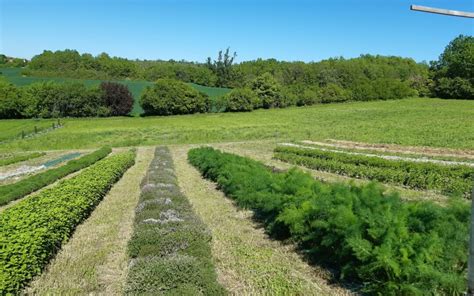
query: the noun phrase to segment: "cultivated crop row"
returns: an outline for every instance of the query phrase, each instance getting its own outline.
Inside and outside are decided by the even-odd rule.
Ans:
[[[43,191],[33,198],[28,198],[5,210],[0,216],[0,290],[2,294],[19,294],[21,288],[31,280],[34,276],[39,274],[52,257],[60,248],[62,243],[68,239],[77,225],[86,219],[112,186],[134,162],[135,152],[125,152],[108,157],[91,166],[73,178],[62,181],[57,185]]]
[[[133,235],[128,246],[128,252],[131,259],[131,264],[126,285],[126,293],[136,295],[140,294],[153,295],[219,295],[224,294],[224,290],[217,282],[211,255],[210,245],[211,235],[208,229],[193,211],[186,197],[180,192],[174,172],[172,159],[169,150],[163,147],[158,147],[155,152],[155,157],[150,166],[147,174],[144,178],[141,185],[142,191],[136,213]]]
[[[400,185],[415,189],[429,190],[437,190],[449,194],[458,194],[467,195],[469,194],[474,176],[474,168],[460,165],[443,165],[435,163],[424,163],[401,160],[390,160],[374,157],[361,155],[347,154],[340,152],[325,151],[318,149],[308,149],[297,147],[279,146],[274,151],[274,158],[294,164],[301,165],[313,169],[321,170],[357,178],[362,178]]]
[[[111,148],[107,147],[102,148],[84,156],[76,160],[72,160],[60,167],[48,170],[44,172],[36,174],[15,183],[0,186],[0,205],[4,205],[13,200],[23,197],[52,183],[72,173],[87,167],[105,157],[111,152]]]
[[[281,238],[291,238],[313,259],[331,264],[339,267],[340,277],[359,283],[365,293],[381,295],[448,295],[459,294],[464,291],[467,255],[469,208],[457,199],[451,199],[449,205],[442,207],[430,202],[403,202],[396,193],[386,194],[382,188],[373,183],[361,186],[322,183],[296,168],[279,173],[254,160],[208,148],[191,149],[187,159],[200,170],[203,176],[217,182],[219,187],[240,206],[252,209],[271,235]]]
[[[25,161],[31,159],[37,158],[45,155],[45,153],[43,151],[42,153],[38,152],[36,152],[32,153],[19,155],[3,158],[0,159],[0,166],[4,166],[12,164],[19,162]]]

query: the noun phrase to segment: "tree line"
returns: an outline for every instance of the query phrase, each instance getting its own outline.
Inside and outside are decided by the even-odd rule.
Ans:
[[[79,54],[76,50],[46,51],[34,57],[22,71],[24,75],[106,79],[137,79],[156,81],[155,85],[146,89],[143,93],[140,102],[147,115],[161,115],[203,113],[213,110],[224,111],[249,111],[260,108],[281,108],[291,106],[304,106],[322,103],[398,99],[416,96],[431,96],[452,99],[474,99],[474,37],[460,35],[450,42],[438,60],[430,63],[417,63],[413,59],[389,56],[362,55],[354,59],[333,58],[317,62],[288,62],[271,59],[260,59],[235,64],[236,53],[231,53],[229,48],[218,53],[217,59],[208,58],[206,62],[129,60],[110,56],[104,53],[95,57],[89,54]],[[103,83],[99,88],[89,88],[77,83],[58,84],[52,82],[36,84],[20,88],[0,79],[0,118],[115,116],[129,114],[133,104],[133,99],[127,87],[116,83]],[[208,96],[185,84],[190,82],[207,86],[230,87],[232,91],[216,101],[211,101]]]
[[[118,83],[110,82],[102,82],[98,87],[87,87],[81,83],[60,83],[49,81],[48,82],[36,83],[22,87],[18,87],[10,83],[4,79],[0,79],[0,119],[29,118],[84,117],[126,116],[131,112],[133,105],[133,97],[127,86]]]

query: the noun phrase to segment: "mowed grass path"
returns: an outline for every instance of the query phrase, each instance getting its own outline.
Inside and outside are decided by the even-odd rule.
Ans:
[[[374,143],[388,143],[415,146],[445,147],[471,150],[474,146],[474,101],[460,100],[447,100],[422,98],[400,100],[319,105],[307,107],[267,110],[258,110],[248,113],[226,113],[158,117],[132,118],[121,117],[108,118],[64,119],[65,123],[64,127],[37,137],[12,141],[0,145],[0,151],[37,150],[76,149],[93,148],[108,145],[116,147],[146,145],[203,143],[257,140],[273,140],[277,141],[338,139]],[[0,120],[0,134],[9,128],[10,120]],[[24,120],[14,120],[18,124]]]

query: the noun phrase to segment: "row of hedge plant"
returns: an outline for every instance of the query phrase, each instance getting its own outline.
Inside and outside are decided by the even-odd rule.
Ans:
[[[57,253],[61,246],[72,234],[77,225],[86,219],[116,181],[120,179],[125,171],[134,164],[135,153],[131,151],[113,155],[91,166],[75,177],[62,181],[57,185],[42,192],[33,198],[28,198],[5,210],[0,216],[0,278],[0,290],[2,295],[20,294],[22,289],[32,278],[40,273],[53,256]]]
[[[105,157],[111,152],[111,148],[107,147],[104,147],[89,154],[85,155],[78,159],[71,160],[64,165],[28,177],[17,182],[0,186],[0,205],[4,205],[13,200],[23,197],[48,185],[68,175],[91,165]]]
[[[194,212],[186,197],[180,192],[174,172],[173,163],[169,150],[164,147],[158,147],[155,152],[155,156],[141,184],[142,190],[136,212],[133,235],[128,245],[128,252],[131,259],[131,265],[126,284],[126,294],[139,295],[221,295],[225,293],[224,289],[217,283],[215,270],[212,262],[210,245],[211,235],[209,230]]]
[[[446,194],[464,195],[467,196],[470,192],[474,175],[474,168],[462,165],[446,165],[428,162],[416,162],[405,160],[391,160],[385,159],[375,156],[370,156],[350,154],[340,151],[330,151],[318,149],[314,147],[309,148],[299,147],[277,146],[274,151],[274,158],[290,163],[304,166],[313,169],[326,171],[351,177],[367,179],[404,186],[415,189],[427,190],[436,190]]]
[[[324,183],[316,180],[310,175],[294,168],[285,172],[277,172],[257,161],[209,148],[197,148],[189,151],[188,159],[205,177],[215,181],[224,193],[235,200],[237,205],[254,210],[256,217],[262,221],[271,235],[284,239],[289,238],[296,242],[311,259],[338,267],[340,277],[360,284],[360,291],[374,295],[456,295],[464,292],[466,281],[469,209],[460,199],[450,199],[449,205],[441,206],[425,201],[403,202],[396,193],[385,194],[383,188],[374,183],[358,186],[334,183]]]
[[[46,155],[45,154],[44,152],[35,152],[33,153],[25,154],[10,156],[12,157],[0,158],[0,166],[4,166],[20,162],[36,158]]]
[[[132,109],[133,105],[133,97],[127,86],[119,83],[111,82],[103,82],[97,87],[87,87],[82,83],[59,83],[51,81],[36,83],[22,87],[18,87],[0,78],[0,119],[29,118],[75,117],[96,117],[128,115]]]

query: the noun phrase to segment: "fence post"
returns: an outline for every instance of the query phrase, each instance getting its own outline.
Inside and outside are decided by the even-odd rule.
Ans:
[[[36,134],[38,131],[36,124],[34,127],[34,133]]]
[[[466,295],[470,296],[474,295],[474,186],[472,187],[471,196],[471,211],[470,232],[469,254],[468,261],[468,290]]]
[[[25,136],[25,133],[23,129],[21,134],[22,136],[22,140]]]

